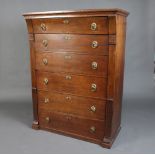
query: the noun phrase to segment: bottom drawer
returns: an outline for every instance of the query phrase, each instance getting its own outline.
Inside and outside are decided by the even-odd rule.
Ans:
[[[104,133],[104,121],[98,120],[93,120],[76,117],[75,116],[62,113],[51,112],[39,111],[39,123],[40,127],[44,129],[44,128],[50,130],[50,129],[54,129],[60,131],[66,132],[71,134],[75,134],[77,135],[95,139],[99,140],[103,139]]]

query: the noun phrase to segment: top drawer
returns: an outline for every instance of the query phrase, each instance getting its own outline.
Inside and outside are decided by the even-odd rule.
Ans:
[[[83,34],[108,34],[108,18],[106,17],[84,17],[80,18],[74,17],[76,18],[70,17],[72,18],[57,18],[39,19],[34,19],[32,20],[34,31],[34,33],[66,33]]]

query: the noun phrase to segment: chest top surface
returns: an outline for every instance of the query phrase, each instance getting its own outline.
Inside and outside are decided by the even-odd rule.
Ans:
[[[23,16],[27,19],[42,18],[46,18],[47,16],[47,18],[55,16],[56,17],[64,17],[68,16],[73,17],[90,16],[107,16],[107,15],[109,16],[117,14],[125,16],[128,16],[129,12],[126,11],[122,9],[114,8],[112,9],[91,9],[75,10],[68,10],[54,11],[38,12],[34,12],[24,13]]]

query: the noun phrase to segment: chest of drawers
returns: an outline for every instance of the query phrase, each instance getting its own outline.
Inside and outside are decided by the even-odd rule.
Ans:
[[[118,9],[105,9],[101,10],[91,10],[69,11],[37,12],[24,14],[28,29],[30,46],[31,65],[32,85],[33,108],[34,112],[34,119],[32,127],[35,129],[42,129],[74,137],[99,144],[104,147],[110,148],[120,129],[121,111],[121,103],[123,87],[124,58],[125,44],[126,19],[128,12]]]

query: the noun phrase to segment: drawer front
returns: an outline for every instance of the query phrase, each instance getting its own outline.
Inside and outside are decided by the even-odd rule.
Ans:
[[[36,34],[35,37],[35,50],[38,51],[44,52],[45,51],[52,52],[56,52],[64,50],[68,52],[72,52],[89,53],[95,53],[103,55],[103,54],[107,54],[108,39],[108,35],[80,35],[62,34]]]
[[[102,100],[93,99],[89,98],[79,97],[72,95],[64,94],[60,93],[50,92],[39,91],[38,93],[38,97],[39,109],[50,110],[56,112],[60,112],[72,114],[90,118],[93,119],[99,119],[104,120],[105,114],[105,107],[106,101]]]
[[[108,22],[107,17],[92,17],[90,18],[62,18],[44,19],[34,19],[32,20],[34,31],[34,33],[69,33],[86,34],[107,34],[108,32]]]
[[[60,131],[64,131],[64,132],[76,134],[92,138],[97,139],[102,139],[104,134],[104,121],[86,119],[73,116],[74,115],[69,115],[61,113],[42,111],[39,110],[39,124],[41,128],[52,129],[54,129]]]
[[[70,74],[49,73],[47,72],[37,72],[37,86],[39,90],[43,90],[48,91],[52,90],[53,91],[64,92],[78,95],[85,96],[95,97],[102,98],[106,98],[106,78],[96,77],[90,76],[82,76]]]
[[[63,72],[68,72],[82,74],[86,74],[100,76],[106,76],[107,74],[107,65],[108,60],[107,56],[97,56],[85,55],[75,54],[60,52],[49,53],[45,53],[37,52],[36,55],[36,69],[44,71]]]

